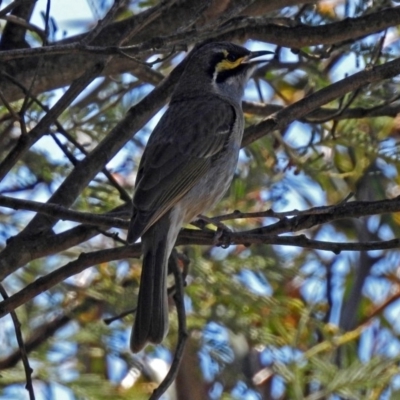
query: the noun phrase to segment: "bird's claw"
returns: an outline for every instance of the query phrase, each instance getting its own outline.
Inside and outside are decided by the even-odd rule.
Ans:
[[[214,245],[219,246],[225,249],[229,247],[231,245],[230,234],[233,231],[225,226],[223,228],[219,227],[218,227],[216,231],[213,239]]]

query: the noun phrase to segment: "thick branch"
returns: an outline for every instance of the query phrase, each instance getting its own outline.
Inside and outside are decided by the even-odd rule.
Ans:
[[[279,19],[276,23],[273,19],[242,17],[233,19],[230,24],[225,24],[218,29],[205,30],[200,33],[196,30],[180,33],[178,35],[164,36],[173,33],[176,24],[191,18],[199,12],[199,4],[195,5],[192,1],[185,1],[167,10],[158,18],[135,37],[136,46],[130,50],[131,54],[139,55],[150,50],[161,48],[169,50],[176,46],[186,46],[208,38],[213,38],[223,40],[242,40],[245,36],[283,46],[297,49],[305,46],[325,44],[336,44],[343,41],[364,37],[400,23],[400,7],[394,7],[386,9],[357,18],[348,18],[342,21],[319,26],[308,26],[296,23],[289,19]],[[35,93],[44,92],[67,84],[94,63],[103,59],[104,55],[88,57],[84,55],[69,54],[61,55],[59,53],[69,53],[72,49],[76,52],[80,51],[76,44],[86,35],[81,35],[54,44],[51,48],[27,49],[23,59],[10,63],[7,68],[8,73],[26,86],[38,65],[38,57],[33,57],[36,53],[45,52],[54,54],[46,57],[38,72],[40,79],[35,89]],[[134,27],[138,23],[139,15],[111,25],[102,31],[94,45],[100,52],[99,46],[114,46],[117,38],[126,27]],[[121,73],[140,68],[124,58],[115,58],[103,74]],[[21,96],[21,92],[6,80],[1,81],[2,90],[9,101],[15,100]],[[20,56],[17,49],[15,52],[4,52],[3,57]],[[107,50],[115,53],[116,47]],[[171,17],[170,26],[166,23]],[[185,16],[179,20],[180,13]],[[56,64],[58,69],[53,69]],[[178,13],[173,16],[172,12]]]
[[[92,45],[97,46],[118,46],[119,38],[126,32],[134,33],[134,37],[131,42],[139,43],[144,40],[157,37],[161,35],[170,34],[179,28],[183,28],[188,21],[193,21],[193,17],[200,18],[204,3],[196,0],[178,1],[171,6],[164,1],[158,5],[132,17],[109,25],[102,30]],[[89,57],[85,54],[69,54],[63,55],[57,54],[50,57],[46,57],[43,62],[39,62],[40,58],[36,56],[23,58],[6,64],[5,72],[12,76],[24,86],[28,87],[33,75],[37,73],[38,78],[32,93],[36,95],[40,93],[67,85],[96,63],[103,62],[106,55],[93,56]],[[138,64],[122,56],[113,58],[104,70],[104,76],[127,72],[131,72],[147,82],[152,75],[150,68]],[[0,75],[0,86],[9,101],[18,100],[23,95],[20,89],[7,79]],[[90,32],[54,43],[55,46],[60,45],[75,46],[77,42],[81,43]],[[145,28],[140,31],[137,29],[149,15],[161,9],[162,12],[157,14],[155,19],[148,21]]]
[[[400,21],[400,7],[392,7],[368,14],[355,18],[348,18],[334,23],[316,26],[311,26],[297,23],[294,27],[292,21],[288,21],[288,25],[281,23],[275,24],[269,20],[266,24],[262,18],[252,18],[247,21],[238,19],[237,23],[232,22],[232,31],[222,34],[220,39],[230,39],[233,34],[236,37],[247,37],[251,36],[254,39],[268,42],[281,46],[298,49],[304,47],[319,45],[335,45],[345,41],[357,39],[375,33],[379,32],[390,27],[398,25]]]
[[[298,23],[290,19],[278,18],[276,23],[272,18],[255,17],[246,17],[234,18],[216,30],[211,30],[200,33],[195,30],[165,37],[153,38],[138,45],[127,48],[122,48],[123,51],[132,55],[146,54],[157,49],[168,50],[173,46],[186,46],[197,42],[201,40],[213,38],[221,40],[233,40],[246,36],[281,46],[292,48],[299,48],[308,46],[336,44],[343,41],[352,40],[379,32],[400,23],[400,6],[369,14],[356,18],[350,18],[329,24],[318,26],[311,26]],[[115,55],[120,53],[119,48],[115,46],[87,46],[77,41],[70,43],[55,44],[49,47],[10,50],[0,54],[0,60],[6,61],[30,57],[85,53],[107,55],[111,54]]]

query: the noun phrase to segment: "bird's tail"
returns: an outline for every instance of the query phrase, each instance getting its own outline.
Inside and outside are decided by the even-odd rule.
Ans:
[[[155,343],[156,344],[162,342],[168,330],[167,266],[169,257],[176,240],[177,232],[170,219],[170,212],[168,212],[142,235],[142,240],[143,262],[140,285],[136,314],[133,330],[131,336],[130,345],[132,352],[137,352],[146,346],[147,342]]]

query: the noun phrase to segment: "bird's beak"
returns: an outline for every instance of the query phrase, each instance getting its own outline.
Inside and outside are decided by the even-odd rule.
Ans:
[[[258,60],[254,60],[255,58],[266,55],[271,54],[275,54],[274,52],[270,51],[255,51],[257,52],[252,52],[247,56],[243,59],[242,63],[245,67],[246,71],[246,78],[249,79],[260,63],[266,62],[269,61],[264,59]]]
[[[245,63],[249,63],[251,61],[252,65],[254,63],[266,62],[268,60],[253,60],[258,57],[270,54],[276,54],[272,51],[268,51],[266,50],[264,51],[259,51],[251,52],[244,60]]]

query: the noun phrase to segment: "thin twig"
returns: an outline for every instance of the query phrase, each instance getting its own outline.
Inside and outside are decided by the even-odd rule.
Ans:
[[[327,242],[309,239],[304,235],[298,235],[296,236],[282,236],[274,237],[272,241],[274,245],[291,246],[319,250],[330,251],[337,255],[344,251],[366,251],[379,250],[396,249],[400,247],[400,239],[396,239],[385,241],[354,242],[347,243],[341,242]],[[255,244],[257,243],[261,244],[268,244],[270,238],[258,238],[251,243]],[[242,243],[246,243],[246,239],[243,237]]]
[[[106,177],[112,186],[119,192],[121,201],[130,202],[131,198],[126,190],[119,184],[110,171],[109,172],[106,167],[101,171]],[[88,153],[83,146],[78,143],[62,126],[57,120],[56,125],[59,132],[77,148],[86,156]],[[60,141],[55,134],[51,134],[53,139],[64,153],[73,165],[76,166],[78,161],[68,149]]]
[[[175,279],[175,293],[174,298],[176,306],[178,318],[178,341],[171,367],[167,375],[157,389],[156,388],[148,400],[154,400],[159,399],[172,383],[175,379],[177,375],[180,363],[181,362],[185,345],[188,335],[186,325],[186,319],[184,301],[184,284],[181,271],[178,266],[178,258],[175,251],[173,252],[170,259],[173,259],[173,264],[173,272]]]
[[[25,1],[25,2],[28,0],[16,0],[10,3],[10,4],[6,6],[1,10],[0,11],[0,17],[2,17],[6,15],[7,13],[11,11]]]
[[[398,285],[397,288],[397,292],[396,292],[391,295],[382,303],[375,308],[367,315],[360,321],[359,325],[366,325],[372,319],[380,314],[390,305],[397,301],[400,297],[400,291]]]
[[[339,109],[331,108],[320,108],[300,118],[298,121],[314,123],[318,123],[321,121],[355,119],[359,119],[371,117],[377,117],[381,116],[396,117],[400,111],[400,104],[391,104],[398,99],[400,95],[397,95],[392,98],[385,101],[380,105],[368,108],[358,107],[352,108],[345,110],[341,113],[338,113]],[[258,102],[244,101],[242,104],[244,112],[262,117],[267,117],[270,115],[283,109],[283,106],[274,104],[263,104]]]
[[[13,15],[2,15],[1,17],[0,15],[0,19],[7,21],[20,26],[30,31],[34,32],[43,40],[45,39],[45,35],[44,31],[37,26],[31,23],[30,23],[23,19],[17,16]]]
[[[11,310],[10,314],[14,325],[15,333],[23,364],[26,378],[26,383],[25,387],[29,394],[29,400],[35,400],[35,396],[34,391],[32,380],[32,374],[33,370],[30,366],[26,351],[24,342],[21,330],[21,325],[15,312]],[[0,293],[4,299],[4,300],[9,299],[8,295],[2,284],[0,282]]]
[[[109,171],[104,167],[101,172],[106,176],[112,186],[116,188],[120,195],[121,200],[128,202],[131,200],[130,196],[127,191],[123,188]],[[3,75],[9,79],[14,83],[20,88],[22,89],[25,95],[30,97],[34,102],[46,112],[50,109],[44,104],[35,96],[32,93],[32,92],[23,85],[8,74],[3,72]],[[85,155],[89,154],[88,153],[85,148],[76,141],[74,137],[67,132],[59,121],[55,119],[54,123],[58,131],[65,137],[77,148]],[[74,166],[76,165],[76,161],[74,161],[73,155],[63,146],[54,133],[52,135],[53,138],[64,153]],[[20,119],[20,116],[17,115],[14,117]]]
[[[137,308],[136,307],[131,309],[130,309],[120,313],[113,317],[105,318],[104,317],[103,322],[107,325],[109,325],[117,320],[123,319],[123,318],[136,312]]]
[[[174,46],[170,52],[164,57],[161,58],[159,57],[155,60],[151,62],[145,62],[135,57],[131,56],[124,51],[120,48],[119,50],[119,54],[120,54],[127,58],[140,64],[145,65],[151,67],[158,63],[164,62],[170,58],[175,54],[176,50],[176,46]],[[187,46],[185,46],[182,50],[186,51],[187,50]]]
[[[25,341],[25,349],[28,354],[35,349],[45,342],[59,329],[64,326],[71,321],[71,316],[64,314],[55,317],[50,321],[45,323],[44,325],[42,324],[29,334]],[[21,353],[18,349],[0,360],[0,370],[11,368],[15,366],[21,358]]]
[[[95,39],[100,33],[114,18],[119,9],[125,5],[126,0],[114,0],[114,4],[112,6],[106,14],[103,19],[100,20],[96,25],[81,41],[81,45],[83,46],[87,45]]]
[[[15,164],[29,149],[32,145],[38,141],[49,127],[70,104],[93,79],[96,76],[101,72],[105,64],[103,63],[97,63],[86,71],[78,78],[74,81],[64,94],[32,130],[26,135],[21,136],[17,144],[0,164],[0,180],[2,180]]]
[[[38,77],[38,72],[41,68],[44,62],[44,57],[40,57],[38,62],[29,86],[28,90],[25,95],[24,100],[19,112],[20,117],[19,121],[21,126],[21,131],[23,135],[27,135],[27,132],[25,120],[25,115],[26,111],[30,105],[30,97],[28,94],[32,92],[36,81]],[[42,43],[43,47],[47,46],[48,26],[49,19],[50,15],[50,0],[47,0],[47,3],[45,15],[45,29],[42,37],[41,35]]]

